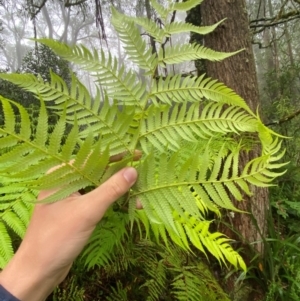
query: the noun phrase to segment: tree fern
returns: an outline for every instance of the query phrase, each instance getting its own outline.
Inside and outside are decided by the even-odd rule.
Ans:
[[[129,18],[113,11],[113,24],[124,45],[124,49],[133,64],[146,71],[143,79],[139,81],[135,68],[130,69],[124,64],[120,64],[108,50],[89,50],[82,45],[70,46],[52,40],[42,39],[38,41],[48,46],[56,53],[94,75],[97,94],[93,97],[73,73],[70,87],[58,76],[51,72],[51,82],[46,82],[29,74],[1,74],[0,78],[8,80],[33,93],[41,102],[35,128],[31,127],[31,117],[21,105],[3,97],[0,98],[4,117],[0,132],[0,159],[3,205],[35,194],[40,190],[65,187],[43,201],[48,202],[57,201],[80,189],[89,189],[100,184],[116,171],[127,165],[135,165],[139,171],[139,178],[136,184],[126,196],[119,201],[114,213],[110,211],[107,215],[107,223],[100,223],[103,233],[96,231],[84,256],[88,266],[101,265],[111,258],[109,252],[116,247],[125,234],[119,228],[138,228],[141,236],[170,245],[170,239],[188,252],[195,247],[205,253],[209,252],[222,263],[229,262],[238,268],[246,269],[243,259],[232,248],[228,239],[220,233],[210,233],[210,221],[206,220],[209,210],[219,214],[221,208],[235,210],[231,199],[242,200],[243,193],[251,194],[250,185],[269,186],[273,178],[281,174],[276,170],[284,164],[278,162],[283,155],[279,138],[264,126],[258,116],[251,111],[243,99],[224,85],[203,75],[199,77],[165,73],[165,66],[200,58],[221,60],[235,53],[219,53],[201,46],[189,45],[172,46],[166,44],[172,35],[190,30],[204,33],[212,30],[218,23],[209,28],[199,28],[169,22],[169,14],[175,10],[187,10],[203,1],[191,0],[184,2],[170,3],[165,7],[152,0],[153,6],[164,22],[162,28],[142,18]],[[18,221],[19,216],[17,211],[9,213],[9,207],[3,208],[2,213],[6,217],[5,226],[14,229],[20,236],[24,231]],[[251,148],[261,144],[261,152],[242,169],[239,166],[239,154]],[[136,26],[142,26],[144,31],[156,39],[158,54],[154,52],[141,37]],[[6,250],[1,252],[3,265],[11,255],[9,237],[2,224],[1,229]],[[46,106],[58,115],[57,123],[50,129]],[[138,164],[133,161],[134,149],[143,149],[143,156]],[[124,159],[117,163],[109,161],[111,155],[125,153]],[[177,279],[179,288],[183,276],[190,280],[190,270],[186,269]],[[144,210],[137,212],[135,207],[137,197],[142,202]],[[97,244],[99,237],[108,243],[102,247]],[[112,223],[116,217],[122,217],[116,228]],[[46,173],[48,169],[57,165],[61,166],[51,173]],[[178,300],[183,300],[185,293],[175,294]],[[154,285],[152,290],[158,290],[159,286]],[[194,279],[189,285],[195,286]],[[191,300],[199,296],[195,293]],[[147,287],[152,287],[149,281]]]

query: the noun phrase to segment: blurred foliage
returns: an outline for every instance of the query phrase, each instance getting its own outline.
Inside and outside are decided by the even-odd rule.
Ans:
[[[264,241],[264,253],[262,257],[260,254],[254,254],[252,261],[249,267],[248,273],[243,275],[237,282],[240,287],[244,279],[251,279],[255,288],[265,293],[265,297],[259,300],[268,301],[298,301],[300,294],[300,233],[285,233],[285,226],[281,222],[281,216],[276,214],[276,212],[269,211],[268,220],[268,234]]]
[[[30,51],[24,56],[21,68],[17,73],[30,73],[40,77],[46,81],[50,82],[50,70],[54,71],[57,74],[69,85],[71,81],[71,77],[69,69],[69,63],[56,55],[54,53],[50,48],[44,45],[39,45]],[[26,108],[32,106],[30,105],[35,105],[39,106],[39,102],[31,93],[27,92],[13,84],[7,81],[0,79],[0,87],[1,95],[9,99],[13,99],[21,104]],[[0,73],[6,73],[10,71],[5,69],[0,69]]]
[[[35,48],[28,52],[23,59],[21,69],[21,73],[28,73],[32,74],[36,76],[40,76],[44,81],[50,82],[50,74],[49,69],[51,69],[54,73],[58,75],[69,85],[71,81],[70,69],[70,65],[67,61],[62,59],[58,56],[47,46],[42,44],[37,44]]]
[[[136,240],[138,233],[132,233],[130,237],[126,237],[122,242],[123,248],[115,248],[113,258],[105,265],[99,267],[95,266],[91,269],[87,269],[84,262],[84,258],[79,258],[75,263],[68,278],[59,287],[47,300],[50,301],[62,301],[71,300],[70,296],[79,296],[75,300],[98,301],[102,300],[113,301],[138,301],[142,300],[153,301],[193,300],[206,301],[213,301],[217,300],[230,301],[229,297],[224,293],[222,288],[218,283],[213,273],[204,262],[205,259],[195,251],[195,253],[188,253],[176,246],[172,244],[167,248],[147,240]],[[64,292],[70,293],[63,300]]]
[[[268,232],[264,239],[264,245],[265,247],[263,256],[253,253],[253,259],[249,267],[248,274],[240,278],[241,283],[244,278],[252,279],[253,283],[262,291],[265,292],[265,297],[260,300],[267,301],[284,301],[282,300],[298,301],[300,294],[300,184],[300,115],[298,112],[300,109],[300,62],[291,65],[287,64],[276,71],[272,70],[265,75],[266,83],[262,92],[262,96],[263,118],[266,124],[270,123],[275,131],[287,137],[283,142],[286,152],[282,160],[289,163],[286,173],[280,177],[275,182],[276,186],[270,188],[270,209],[268,219]],[[287,121],[285,120],[287,116],[294,116]]]

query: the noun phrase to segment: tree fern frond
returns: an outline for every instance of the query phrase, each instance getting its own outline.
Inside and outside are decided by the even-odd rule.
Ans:
[[[131,21],[140,26],[152,37],[154,38],[156,42],[161,43],[162,43],[164,38],[165,38],[165,34],[164,30],[159,27],[157,23],[150,19],[145,17],[132,17],[123,15],[123,18],[126,20]]]
[[[209,245],[213,241],[212,237],[207,237],[207,242],[205,238],[209,232],[201,231],[198,234],[194,232],[197,227],[190,224],[192,220],[184,214],[188,212],[192,217],[199,217],[199,209],[204,215],[206,210],[202,208],[208,208],[212,201],[220,207],[235,210],[230,195],[234,196],[238,200],[242,200],[242,192],[250,194],[249,184],[254,184],[260,186],[268,186],[273,176],[280,175],[275,171],[271,171],[273,162],[269,161],[271,154],[261,156],[249,162],[242,171],[238,174],[239,149],[234,152],[229,152],[224,156],[210,156],[207,150],[202,154],[192,154],[185,165],[180,158],[180,151],[170,156],[166,153],[160,153],[158,158],[151,154],[143,161],[143,170],[135,187],[129,198],[134,199],[138,197],[144,208],[144,212],[153,225],[149,225],[153,228],[160,224],[165,226],[172,240],[185,248],[187,244],[178,237],[183,237],[182,230],[174,216],[174,212],[180,216],[180,224],[185,218],[184,231],[194,245],[204,252],[203,245],[217,258],[224,262],[224,257],[236,266],[244,266],[237,254],[233,255],[233,251],[225,239],[217,235],[216,245]],[[197,201],[192,194],[200,198],[202,207],[197,205]],[[278,143],[272,143],[274,151],[279,151]],[[176,164],[179,160],[182,168],[178,168]],[[156,231],[160,237],[160,227]],[[192,186],[193,194],[189,191]],[[145,225],[145,218],[141,220]],[[220,153],[224,153],[221,148]]]
[[[18,236],[23,237],[25,233],[26,229],[26,226],[22,221],[14,212],[10,210],[7,210],[1,214],[1,220],[7,224]]]
[[[244,100],[233,91],[221,83],[218,82],[209,78],[205,78],[204,75],[197,77],[183,77],[179,74],[174,76],[169,76],[166,78],[161,77],[158,81],[154,81],[148,97],[156,105],[158,100],[165,104],[167,104],[189,102],[198,102],[201,100],[205,99],[230,105],[239,106],[244,109],[253,116],[255,115],[246,104]]]
[[[13,251],[11,238],[10,237],[7,231],[7,229],[5,225],[0,220],[0,242],[1,240],[0,249],[0,268],[3,269],[12,257],[14,253]]]
[[[186,102],[181,105],[176,104],[173,108],[170,116],[170,106],[165,106],[162,112],[161,107],[150,106],[147,111],[147,119],[143,120],[140,132],[139,140],[143,149],[147,154],[154,147],[162,151],[167,148],[174,151],[178,150],[181,146],[180,141],[183,140],[195,142],[201,139],[207,140],[219,133],[225,135],[228,133],[253,132],[257,132],[257,119],[243,111],[242,113],[241,108],[232,106],[227,108],[221,103],[209,103],[203,109],[200,103],[192,104],[188,109]],[[149,140],[151,143],[151,147],[149,147]]]
[[[199,291],[199,287],[201,283],[200,279],[197,279],[194,274],[187,270],[182,271],[178,270],[178,272],[180,271],[179,276],[175,277],[172,284],[173,288],[172,293],[176,299],[176,300],[183,301],[204,301],[204,292],[203,290]]]
[[[32,204],[26,203],[22,198],[22,192],[17,193],[16,191],[11,191],[14,198],[10,199],[9,195],[4,196],[5,203],[2,199],[0,202],[0,235],[1,239],[0,250],[0,268],[3,269],[5,265],[9,262],[13,255],[13,244],[11,236],[11,229],[18,237],[23,238],[31,214]],[[7,206],[2,206],[5,204]]]
[[[78,132],[78,136],[83,138],[87,136],[87,133],[92,131],[97,135],[102,134],[103,145],[111,145],[112,155],[120,152],[124,150],[131,151],[129,144],[131,140],[126,135],[132,122],[134,111],[126,107],[119,109],[117,105],[110,104],[109,100],[106,96],[102,101],[98,92],[93,100],[85,87],[73,74],[70,92],[60,77],[51,72],[51,83],[45,83],[30,75],[20,74],[7,74],[6,79],[35,94],[43,101],[55,102],[55,106],[51,107],[60,114],[65,110],[67,122],[74,123],[75,117],[79,126],[86,128],[86,130],[82,130]],[[39,116],[36,138],[42,145],[47,135],[43,134],[47,125],[46,114],[43,103]],[[52,135],[54,140],[59,136]],[[12,117],[8,116],[5,120]]]
[[[152,6],[160,17],[163,19],[161,20],[166,20],[170,12],[169,9],[166,8],[162,5],[156,0],[150,0]]]
[[[157,61],[156,54],[153,54],[153,50],[151,46],[146,49],[146,42],[143,40],[137,27],[133,21],[129,21],[114,9],[112,9],[112,23],[114,27],[118,33],[120,39],[124,44],[124,48],[129,57],[132,62],[137,64],[141,68],[146,70],[150,74],[154,74],[157,65]]]
[[[184,44],[182,45],[170,46],[160,49],[158,53],[158,63],[163,66],[166,64],[177,64],[189,61],[201,59],[205,59],[213,61],[219,61],[223,60],[240,52],[240,51],[233,52],[229,53],[219,52],[212,50],[201,45],[193,44]]]
[[[124,289],[122,283],[118,280],[116,283],[116,288],[112,287],[111,286],[112,292],[106,299],[108,301],[120,301],[120,300],[124,301],[128,301],[129,300],[127,296],[127,291],[125,287]]]
[[[204,1],[202,0],[186,0],[188,1],[177,2],[172,4],[171,6],[173,10],[180,11],[188,11],[195,7],[195,6],[199,5]]]
[[[61,186],[64,183],[68,184],[72,183],[64,192],[60,191],[51,196],[51,200],[62,198],[68,194],[92,184],[97,185],[97,180],[89,177],[89,173],[94,170],[89,169],[88,173],[84,173],[84,163],[82,169],[78,168],[76,164],[80,155],[84,161],[88,162],[90,158],[86,159],[91,152],[91,147],[93,143],[93,137],[91,136],[80,146],[80,150],[75,158],[75,165],[71,166],[68,162],[70,161],[75,150],[75,144],[67,138],[66,140],[72,147],[65,151],[65,148],[69,146],[66,144],[61,149],[62,138],[65,133],[65,127],[66,123],[65,116],[61,117],[50,136],[44,123],[36,126],[41,136],[43,131],[45,136],[50,138],[44,140],[45,145],[38,144],[42,141],[38,141],[31,137],[30,120],[27,113],[22,106],[11,101],[1,98],[1,102],[8,107],[12,104],[18,109],[21,115],[21,119],[22,127],[30,130],[21,130],[18,132],[11,128],[0,128],[3,140],[7,136],[12,136],[19,144],[12,149],[3,149],[0,159],[0,163],[4,161],[6,168],[2,170],[2,176],[6,180],[6,184],[10,181],[8,188],[15,187],[17,191],[20,187],[35,189],[39,189],[47,186],[52,188]],[[40,176],[46,172],[50,165],[52,166],[64,164],[51,174]],[[43,106],[41,106],[41,114],[45,114]],[[71,130],[70,135],[73,136],[74,132]],[[94,149],[97,149],[96,145],[101,142],[97,142]],[[77,173],[73,173],[75,169]],[[6,194],[4,186],[4,194]],[[45,179],[44,184],[42,179]]]
[[[192,24],[188,23],[178,22],[173,22],[165,26],[164,31],[166,36],[170,36],[174,34],[188,32],[192,32],[204,35],[208,34],[214,31],[220,24],[224,22],[225,19],[224,19],[210,26],[196,26]]]
[[[104,88],[109,96],[127,104],[128,105],[135,105],[140,106],[145,100],[145,84],[141,83],[136,80],[136,74],[130,71],[126,73],[126,69],[124,65],[120,66],[116,59],[109,53],[106,55],[102,49],[99,55],[96,50],[92,53],[82,45],[72,47],[56,41],[45,39],[39,39],[38,41],[52,49],[55,53],[65,59],[81,66],[82,69],[88,71],[97,78],[97,80]]]
[[[87,268],[89,269],[95,266],[102,267],[113,261],[114,257],[114,248],[120,244],[126,233],[126,226],[128,222],[128,215],[123,213],[114,212],[111,210],[107,212],[105,218],[98,224],[91,237],[87,245],[82,254],[82,258]]]
[[[211,234],[207,217],[209,210],[219,214],[221,208],[236,210],[231,199],[242,200],[244,193],[251,195],[250,185],[269,186],[273,178],[281,174],[278,170],[283,154],[278,136],[264,126],[258,116],[252,112],[243,99],[224,85],[203,75],[199,77],[178,75],[162,76],[166,64],[174,64],[196,59],[221,60],[235,53],[219,53],[204,47],[190,44],[164,47],[164,39],[173,34],[190,31],[203,34],[212,30],[220,23],[204,28],[177,23],[170,24],[168,18],[171,12],[177,10],[188,10],[202,1],[196,0],[167,3],[166,8],[155,0],[151,0],[162,22],[161,28],[153,22],[140,18],[134,20],[114,12],[114,24],[119,33],[131,61],[146,71],[140,82],[135,71],[130,71],[108,52],[94,50],[90,51],[83,46],[71,46],[45,39],[38,40],[63,58],[77,64],[96,78],[97,94],[93,97],[73,73],[70,85],[52,72],[50,83],[28,75],[16,75],[0,74],[0,78],[12,81],[26,90],[34,93],[41,103],[38,116],[34,118],[19,104],[0,96],[3,114],[0,129],[0,217],[0,230],[8,247],[0,252],[0,265],[11,256],[9,237],[5,234],[12,230],[21,236],[28,219],[25,207],[14,205],[14,198],[25,203],[34,201],[39,190],[56,189],[44,202],[58,201],[83,188],[88,190],[99,185],[125,166],[138,166],[139,179],[126,196],[121,199],[98,226],[83,257],[89,269],[95,265],[103,266],[112,262],[115,254],[126,256],[135,247],[124,248],[119,242],[126,236],[128,219],[132,228],[136,226],[142,237],[155,241],[171,252],[175,243],[187,252],[194,246],[205,254],[209,252],[222,263],[229,262],[238,268],[246,269],[243,260],[232,248],[228,239],[217,232]],[[203,292],[195,286],[203,287],[189,267],[183,271],[175,261],[181,256],[174,256],[172,263],[173,273],[180,273],[180,277],[174,280],[174,296],[179,300],[201,300]],[[153,301],[162,291],[168,268],[156,253],[150,259],[158,264],[149,269],[148,277],[141,288],[148,288]],[[153,54],[151,49],[142,39],[136,25],[142,25],[148,34],[152,35],[160,49],[158,54]],[[240,169],[240,154],[255,148],[256,157]],[[114,291],[114,300],[127,299],[127,287],[118,286]],[[56,112],[59,118],[55,125],[49,125],[46,107]],[[136,266],[137,260],[124,259],[114,270],[127,269],[131,264]],[[133,152],[140,147],[144,150],[140,162],[133,162]],[[120,162],[111,162],[110,155],[126,153]],[[143,210],[137,212],[135,207],[137,197],[143,205]],[[155,282],[155,270],[162,275]],[[59,166],[50,173],[46,171],[54,166]],[[128,210],[128,214],[118,212],[118,205],[120,210]],[[117,244],[120,250],[115,253]],[[183,278],[187,284],[183,287]],[[156,68],[159,63],[163,68]],[[191,292],[187,295],[187,287]]]
[[[166,274],[166,270],[163,262],[161,261],[157,261],[151,260],[150,261],[148,257],[146,264],[145,263],[146,273],[151,277],[139,288],[147,288],[148,295],[147,300],[148,301],[154,301],[159,300],[159,299],[162,295],[165,289],[167,276]],[[154,262],[155,264],[152,263]]]

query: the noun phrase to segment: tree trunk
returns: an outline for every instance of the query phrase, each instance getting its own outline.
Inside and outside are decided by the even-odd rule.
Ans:
[[[230,52],[245,48],[244,51],[230,58],[218,63],[206,61],[206,71],[208,75],[224,83],[229,87],[233,89],[246,100],[251,109],[255,111],[259,103],[258,87],[256,73],[254,58],[250,36],[246,4],[244,0],[205,0],[201,6],[202,18],[202,25],[210,25],[224,18],[228,18],[219,28],[209,35],[205,36],[204,41],[205,46],[218,51]],[[253,197],[245,197],[245,201],[235,204],[240,209],[252,212],[255,219],[262,233],[265,233],[265,215],[268,204],[268,193],[267,189],[252,187]],[[236,214],[232,220],[232,224],[248,242],[255,242],[261,240],[259,232],[253,223],[251,215],[243,214]],[[254,155],[254,151],[251,155],[246,154],[242,156],[242,166]],[[262,252],[262,244],[256,244],[257,250]]]
[[[246,49],[234,56],[221,62],[205,62],[205,67],[207,75],[217,79],[225,84],[234,90],[243,97],[252,110],[256,111],[259,103],[258,86],[253,52],[252,48],[246,4],[245,0],[205,0],[201,6],[201,17],[203,26],[211,25],[224,18],[228,18],[214,32],[203,37],[205,46],[217,51],[229,52],[241,49]],[[268,190],[264,188],[260,188],[251,186],[251,190],[253,194],[251,197],[244,196],[244,201],[234,203],[238,209],[252,213],[246,214],[235,213],[234,217],[228,217],[228,221],[234,229],[238,231],[243,239],[242,244],[247,243],[258,242],[262,240],[260,232],[265,236],[266,230],[266,215],[268,208]],[[245,153],[241,155],[241,168],[261,150],[258,149],[250,153]],[[226,234],[240,242],[241,238],[236,236],[229,228],[221,230]],[[256,243],[254,246],[258,252],[263,252],[263,243]],[[251,258],[245,258],[246,262]]]

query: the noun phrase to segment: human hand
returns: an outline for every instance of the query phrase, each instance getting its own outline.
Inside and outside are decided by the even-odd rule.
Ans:
[[[130,166],[119,171],[99,187],[85,195],[74,193],[64,200],[54,203],[40,203],[36,205],[24,239],[20,247],[14,257],[0,275],[0,283],[17,298],[23,301],[40,301],[45,299],[52,291],[66,276],[74,260],[86,244],[96,225],[101,219],[110,205],[128,191],[135,182],[137,178],[137,173],[135,169]],[[53,193],[55,191],[42,191],[37,199],[42,200]]]

